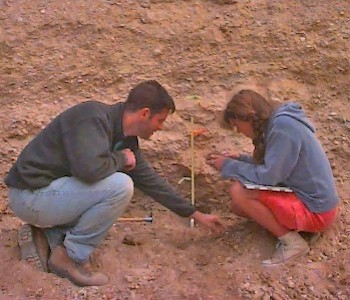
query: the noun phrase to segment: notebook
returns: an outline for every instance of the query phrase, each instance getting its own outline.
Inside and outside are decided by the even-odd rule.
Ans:
[[[240,180],[240,181],[247,189],[260,190],[268,191],[285,192],[293,192],[293,190],[288,187],[280,186],[274,186],[257,184],[246,181]]]

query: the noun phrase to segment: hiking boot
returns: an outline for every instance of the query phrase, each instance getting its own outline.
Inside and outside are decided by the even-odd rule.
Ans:
[[[48,242],[46,238],[45,234],[42,229],[29,224],[24,224],[18,231],[18,242],[20,249],[21,256],[21,260],[25,261],[31,265],[45,272],[49,271],[48,270],[47,263],[50,251]]]
[[[50,271],[60,277],[69,279],[73,283],[78,286],[99,286],[107,284],[108,280],[107,276],[101,273],[91,273],[84,268],[84,266],[73,261],[68,255],[67,251],[64,247],[60,246],[56,246],[52,252],[48,264]]]
[[[263,266],[272,266],[280,264],[290,260],[303,254],[309,251],[308,243],[296,232],[292,231],[279,238],[279,242],[277,244],[275,252],[271,259],[265,260],[262,263]]]

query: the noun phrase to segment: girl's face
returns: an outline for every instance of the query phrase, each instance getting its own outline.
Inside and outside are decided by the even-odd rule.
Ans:
[[[242,134],[253,140],[255,137],[252,121],[244,121],[236,119],[232,119],[230,122],[232,129],[236,128],[237,132]]]

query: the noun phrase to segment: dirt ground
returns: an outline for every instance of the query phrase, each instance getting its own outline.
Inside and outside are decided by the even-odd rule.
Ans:
[[[20,261],[15,231],[21,223],[8,208],[6,185],[0,182],[0,258],[0,299],[303,299],[350,299],[350,293],[350,188],[349,184],[350,132],[350,4],[349,0],[294,0],[290,1],[264,0],[213,1],[139,0],[74,0],[0,0],[0,176],[4,176],[28,141],[58,113],[75,104],[92,99],[108,103],[123,101],[132,86],[145,79],[156,79],[169,89],[177,104],[177,112],[167,120],[165,130],[154,135],[151,141],[142,141],[141,146],[152,163],[185,197],[190,197],[190,181],[181,179],[190,176],[191,163],[189,134],[191,130],[190,117],[194,118],[194,129],[205,130],[195,141],[195,179],[196,202],[201,210],[220,214],[228,225],[228,231],[221,236],[212,236],[203,228],[190,229],[188,220],[178,217],[140,193],[136,194],[125,216],[147,216],[152,210],[154,223],[116,223],[106,240],[93,257],[93,263],[110,277],[109,286],[79,288],[51,274],[41,272]],[[252,147],[247,139],[220,127],[220,113],[231,94],[243,87],[253,88],[267,97],[283,101],[294,100],[301,103],[318,129],[317,133],[330,158],[341,200],[339,219],[312,248],[309,254],[282,267],[262,268],[259,263],[273,253],[275,241],[271,235],[254,223],[230,214],[227,209],[228,186],[214,171],[204,164],[204,156],[211,151],[230,150],[250,151]],[[121,243],[125,235],[130,235],[136,242],[136,246]]]

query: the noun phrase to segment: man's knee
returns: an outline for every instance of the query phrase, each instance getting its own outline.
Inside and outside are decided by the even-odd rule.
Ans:
[[[111,197],[117,201],[129,202],[131,199],[133,195],[134,191],[134,185],[133,181],[130,176],[124,173],[118,172],[117,172],[108,177],[108,181],[109,189],[111,189],[113,194]]]
[[[118,184],[118,188],[116,189],[118,193],[122,193],[127,201],[130,201],[133,195],[134,191],[134,183],[130,176],[124,173],[118,173],[118,180],[117,178]]]

